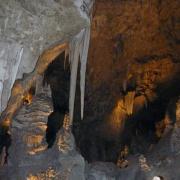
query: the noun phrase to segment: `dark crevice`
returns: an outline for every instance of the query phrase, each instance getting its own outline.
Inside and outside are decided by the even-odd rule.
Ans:
[[[46,140],[48,144],[48,148],[52,147],[55,141],[58,130],[62,127],[65,114],[68,113],[69,109],[69,101],[70,71],[70,66],[68,58],[65,59],[65,53],[62,53],[50,64],[44,74],[44,79],[43,84],[45,85],[46,84],[50,85],[52,97],[53,105],[53,112],[49,115],[47,125],[46,136]]]
[[[11,143],[12,141],[11,136],[9,132],[9,127],[3,126],[0,127],[1,128],[0,133],[0,150],[1,160],[0,164],[3,165],[7,163],[8,163],[8,157],[9,153],[8,153],[10,145],[11,147]]]
[[[63,123],[64,115],[66,114],[62,113],[61,113],[57,111],[53,112],[48,116],[48,118],[46,133],[46,140],[48,144],[48,148],[51,148],[53,145],[56,139],[56,135],[60,128],[62,127]]]

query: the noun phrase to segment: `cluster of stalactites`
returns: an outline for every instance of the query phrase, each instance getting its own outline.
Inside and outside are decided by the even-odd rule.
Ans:
[[[90,27],[88,27],[84,29],[76,36],[75,36],[70,44],[70,53],[69,51],[70,58],[71,70],[70,89],[69,108],[70,117],[71,123],[71,125],[73,120],[74,106],[76,89],[77,74],[79,61],[80,63],[80,83],[81,101],[81,119],[83,119],[84,107],[84,102],[85,86],[85,82],[86,68],[88,52],[90,35]]]
[[[69,56],[71,67],[71,71],[70,88],[69,107],[70,123],[71,125],[73,121],[74,107],[75,98],[76,88],[77,75],[79,62],[80,62],[80,82],[81,102],[81,119],[83,119],[84,109],[84,104],[85,88],[85,84],[86,66],[87,62],[88,52],[90,37],[90,25],[92,10],[94,0],[75,0],[75,4],[77,5],[80,10],[81,14],[87,19],[88,19],[89,26],[81,30],[81,32],[75,36],[72,40],[70,44]]]

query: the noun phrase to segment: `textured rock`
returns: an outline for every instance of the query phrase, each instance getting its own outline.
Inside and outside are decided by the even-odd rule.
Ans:
[[[84,121],[88,122],[101,121],[102,123],[107,122],[108,125],[103,137],[104,139],[109,137],[110,132],[116,133],[116,137],[120,135],[119,139],[126,139],[124,143],[130,143],[131,134],[134,130],[132,137],[136,136],[135,130],[136,122],[141,120],[145,123],[141,126],[143,132],[143,126],[154,126],[148,122],[155,121],[159,121],[163,119],[163,114],[166,110],[166,103],[172,98],[178,95],[180,90],[179,81],[180,65],[178,56],[179,54],[179,39],[178,32],[179,22],[178,20],[180,16],[179,11],[179,2],[170,0],[158,1],[154,0],[150,1],[113,1],[97,0],[95,3],[92,21],[88,66],[87,70]],[[130,104],[129,111],[133,107],[132,115],[123,105],[117,108],[119,102]],[[128,103],[128,96],[131,92],[135,93],[134,98]],[[122,113],[131,115],[131,116],[120,115],[120,113],[116,115],[117,110]],[[155,101],[163,102],[153,108]],[[143,144],[141,139],[134,144]],[[122,136],[120,134],[125,126],[125,130]],[[93,135],[86,138],[91,141]],[[145,144],[150,141],[146,140],[143,140]],[[96,129],[93,124],[91,128]],[[145,110],[146,115],[142,116]],[[163,112],[157,112],[162,109]],[[97,133],[96,136],[102,136]],[[152,144],[154,140],[152,136]],[[78,109],[75,113],[77,115]],[[145,122],[147,118],[147,123]]]
[[[87,82],[87,91],[85,105],[85,120],[99,120],[106,119],[110,122],[107,133],[104,130],[104,136],[112,133],[118,136],[124,125],[124,119],[127,114],[136,113],[143,108],[147,108],[149,104],[155,100],[160,96],[169,99],[179,93],[179,65],[179,9],[178,11],[179,2],[175,0],[169,0],[159,1],[155,0],[149,1],[119,1],[97,0],[93,22]],[[154,176],[162,176],[166,179],[171,179],[180,180],[180,168],[179,144],[180,135],[179,126],[179,102],[178,100],[176,114],[177,114],[175,126],[165,130],[161,140],[149,153],[127,158],[128,164],[127,168],[118,169],[114,164],[104,163],[96,163],[88,165],[84,175],[84,169],[85,165],[84,160],[74,149],[74,139],[71,133],[64,131],[60,132],[58,142],[62,149],[56,146],[46,151],[46,143],[44,139],[47,117],[51,109],[49,104],[44,97],[35,97],[34,104],[25,107],[20,111],[12,125],[12,145],[10,149],[9,163],[1,171],[1,179],[15,179],[19,180],[24,179],[84,179],[85,174],[88,180],[124,179],[143,179],[152,180]],[[1,27],[0,38],[1,36],[0,67],[0,92],[2,109],[4,109],[8,100],[13,83],[16,78],[21,78],[23,73],[32,71],[39,55],[41,55],[43,50],[48,49],[53,45],[59,44],[65,39],[69,39],[81,29],[88,22],[83,19],[87,17],[69,0],[44,0],[37,1],[9,0],[5,1],[1,0],[0,7],[1,16],[0,21]],[[75,0],[75,5],[87,12],[86,6],[81,6],[83,1]],[[121,135],[131,133],[131,129],[128,127],[127,131]],[[126,106],[130,105],[128,112],[123,104],[125,100]],[[128,96],[129,92],[133,92],[133,98]],[[94,128],[90,135],[96,133]],[[143,142],[141,140],[138,145],[142,146]],[[45,109],[37,109],[45,106]],[[170,87],[170,91],[165,91]],[[114,127],[116,131],[111,131]],[[91,2],[87,0],[86,3]]]
[[[110,114],[116,104],[124,95],[122,92],[126,88],[125,92],[136,90],[136,98],[142,95],[147,95],[150,100],[156,99],[156,87],[162,83],[168,82],[175,77],[178,79],[178,74],[180,70],[178,54],[179,56],[179,28],[178,30],[179,24],[178,18],[180,17],[179,8],[179,1],[173,0],[155,1],[157,0],[147,1],[114,1],[96,0],[92,22],[90,47],[89,54],[87,80],[87,89],[85,106],[88,109],[85,109],[86,119],[89,120],[93,119],[91,114],[97,119],[102,119]],[[98,110],[100,106],[102,110]]]
[[[65,40],[72,38],[72,36],[78,33],[81,29],[87,25],[87,20],[81,11],[80,14],[80,7],[77,7],[72,0],[64,1],[66,0],[61,1],[45,0],[35,1],[19,0],[17,1],[13,0],[9,0],[5,1],[1,0],[0,3],[0,10],[1,14],[0,21],[0,36],[1,40],[0,45],[1,49],[0,56],[0,80],[1,84],[0,89],[0,101],[1,103],[0,112],[5,109],[8,100],[10,96],[12,86],[13,86],[15,79],[22,78],[23,74],[31,72],[34,68],[38,58],[42,53],[45,50],[49,49],[50,47],[61,43]],[[81,6],[82,2],[78,0],[79,4],[77,5]]]
[[[180,98],[177,102],[176,107],[177,105],[176,114],[176,124],[179,128],[180,126]]]
[[[0,179],[15,180],[22,180],[26,179],[31,180],[37,179],[46,180],[58,179],[67,180],[84,180],[84,172],[85,164],[84,160],[80,154],[76,152],[75,148],[73,135],[69,132],[65,130],[61,130],[58,134],[57,139],[55,144],[52,149],[47,149],[47,145],[45,139],[47,119],[48,115],[51,113],[52,109],[51,99],[47,95],[49,90],[48,89],[42,93],[41,93],[34,97],[32,103],[22,108],[14,119],[12,124],[11,135],[12,139],[12,143],[9,151],[8,164],[6,164],[1,168],[0,175]]]

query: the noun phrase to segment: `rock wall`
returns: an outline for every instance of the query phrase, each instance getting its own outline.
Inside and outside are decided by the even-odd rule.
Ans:
[[[51,0],[30,1],[24,0],[9,0],[5,1],[1,0],[0,3],[0,11],[1,15],[0,20],[0,69],[0,112],[2,112],[6,107],[9,98],[11,93],[11,89],[16,79],[22,78],[24,73],[28,73],[32,71],[35,66],[39,56],[46,50],[52,47],[70,39],[79,32],[83,28],[87,25],[87,20],[85,15],[80,11],[80,7],[83,2],[79,0],[74,1],[70,0],[57,1]]]
[[[85,110],[86,118],[89,122],[92,118],[103,119],[113,112],[120,100],[127,95],[129,91],[135,91],[136,102],[135,109],[138,109],[140,104],[146,104],[144,95],[148,97],[150,101],[159,95],[157,92],[158,87],[162,86],[162,92],[166,91],[165,85],[180,81],[179,80],[178,75],[180,71],[179,50],[179,22],[180,12],[178,8],[179,6],[179,2],[175,0],[154,1],[111,1],[97,0],[94,7],[94,12],[92,21],[91,36],[88,65],[88,70],[86,83],[87,87]],[[172,85],[169,85],[170,89],[173,91]],[[179,89],[177,86],[175,89]]]
[[[113,1],[97,0],[94,6],[94,11],[92,19],[91,36],[86,83],[86,88],[84,122],[87,122],[83,132],[86,132],[85,136],[79,135],[85,139],[84,144],[88,146],[83,149],[83,145],[82,150],[86,155],[88,151],[95,152],[95,150],[91,150],[86,142],[92,142],[92,147],[98,151],[96,148],[101,145],[101,150],[104,151],[103,145],[99,142],[106,144],[106,139],[111,139],[116,147],[115,150],[123,148],[117,145],[122,144],[131,143],[131,138],[136,137],[137,127],[143,131],[146,127],[151,130],[145,136],[159,128],[158,136],[159,136],[162,129],[154,122],[163,120],[167,105],[171,98],[177,97],[180,93],[179,78],[180,71],[179,50],[179,20],[180,14],[178,1],[165,0],[161,1],[154,0],[150,1],[133,0],[123,1]],[[140,148],[150,147],[146,144],[148,140],[141,137],[134,143],[136,147],[140,143]],[[114,150],[109,150],[111,155]],[[156,141],[152,139],[152,144]],[[94,128],[94,131],[89,130]]]

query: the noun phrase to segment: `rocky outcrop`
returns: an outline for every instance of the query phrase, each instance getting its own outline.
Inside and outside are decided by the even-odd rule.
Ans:
[[[84,172],[85,164],[84,160],[80,154],[75,150],[74,137],[69,131],[65,129],[61,129],[57,136],[56,144],[51,149],[47,149],[47,145],[45,137],[46,133],[48,115],[52,112],[52,108],[51,97],[47,96],[49,89],[45,89],[43,93],[37,94],[33,99],[32,103],[23,107],[16,116],[13,120],[11,131],[12,143],[8,151],[9,154],[7,164],[4,164],[0,171],[0,179],[15,180],[22,180],[29,179],[27,180],[49,179],[47,180],[55,179],[60,180],[58,179],[66,180],[64,179],[75,180],[84,180]]]
[[[12,0],[4,1],[2,0],[0,8],[1,14],[0,27],[1,25],[0,34],[1,40],[0,45],[1,49],[0,58],[0,105],[0,112],[2,112],[6,107],[8,100],[10,96],[12,87],[16,79],[22,78],[24,73],[29,73],[33,70],[40,55],[46,50],[62,43],[70,39],[80,31],[84,27],[87,25],[87,21],[84,16],[79,9],[83,2],[76,1],[76,5],[72,0],[64,1],[52,1],[48,0],[44,1],[30,1],[22,0],[16,1]]]
[[[179,60],[179,28],[179,23],[178,19],[180,16],[178,8],[179,2],[175,0],[155,1],[111,1],[97,0],[94,7],[94,15],[92,20],[91,37],[88,66],[87,82],[87,89],[85,106],[88,109],[85,109],[86,119],[91,121],[93,113],[93,116],[98,119],[102,119],[111,113],[119,100],[126,94],[130,91],[136,91],[136,98],[142,99],[145,94],[151,102],[157,95],[156,88],[164,83],[163,90],[165,86],[175,78],[177,82],[180,69]]]

